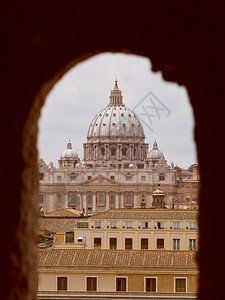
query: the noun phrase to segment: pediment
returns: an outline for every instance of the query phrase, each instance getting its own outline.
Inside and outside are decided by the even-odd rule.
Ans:
[[[81,185],[89,185],[87,186],[94,185],[116,185],[120,184],[116,181],[103,176],[97,176],[95,177],[94,177],[82,183]]]

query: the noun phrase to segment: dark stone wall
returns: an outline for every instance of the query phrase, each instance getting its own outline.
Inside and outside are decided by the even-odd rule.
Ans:
[[[224,217],[225,205],[223,188],[225,180],[224,168],[225,164],[223,92],[223,78],[225,45],[224,36],[224,9],[222,1],[206,2],[208,1],[167,1],[159,3],[155,1],[125,2],[108,2],[104,6],[95,1],[86,2],[82,5],[75,1],[14,1],[1,6],[1,69],[1,116],[0,120],[1,140],[0,154],[1,164],[1,210],[0,227],[1,245],[0,250],[1,264],[0,299],[34,299],[37,279],[36,264],[36,237],[37,215],[34,203],[38,189],[37,166],[37,122],[46,96],[53,86],[71,67],[95,54],[108,51],[130,53],[147,57],[151,60],[153,71],[161,71],[165,79],[187,87],[195,119],[195,138],[200,166],[201,183],[200,206],[200,251],[198,256],[200,271],[199,299],[218,299],[223,290],[225,259],[223,254],[225,250],[224,237]]]

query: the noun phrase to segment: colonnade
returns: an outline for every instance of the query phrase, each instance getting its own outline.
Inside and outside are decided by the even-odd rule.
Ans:
[[[131,192],[126,191],[124,192],[120,192],[112,191],[108,192],[102,191],[104,192],[98,191],[99,192],[93,191],[88,191],[86,192],[81,192],[79,195],[80,199],[79,208],[77,205],[76,208],[78,210],[83,210],[87,213],[89,212],[91,213],[96,212],[105,211],[111,208],[119,209],[120,208],[135,208],[139,206],[142,200],[142,196],[144,196],[146,207],[152,207],[152,193],[150,192],[145,193]],[[65,208],[69,208],[69,198],[72,195],[65,194]],[[104,195],[102,197],[103,200],[100,201],[100,195]]]

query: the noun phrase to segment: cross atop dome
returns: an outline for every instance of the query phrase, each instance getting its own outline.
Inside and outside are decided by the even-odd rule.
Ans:
[[[115,83],[114,90],[117,89],[115,90],[119,90],[118,85],[118,80],[116,75],[115,78]]]
[[[121,93],[121,90],[119,90],[118,85],[118,80],[116,75],[115,81],[115,85],[113,90],[111,90],[111,95],[109,97],[110,100],[109,105],[124,105],[123,102],[123,97]]]

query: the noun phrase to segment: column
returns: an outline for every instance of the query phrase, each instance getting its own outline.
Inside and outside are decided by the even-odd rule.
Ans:
[[[120,144],[119,157],[121,160],[122,158],[122,144]]]
[[[48,208],[48,212],[52,212],[54,209],[54,203],[53,194],[51,191],[49,195]]]
[[[105,152],[104,156],[104,160],[107,160],[107,146],[104,145]]]
[[[94,191],[93,196],[92,208],[92,212],[96,212],[96,194]]]
[[[86,156],[87,148],[85,144],[83,145],[84,155],[84,160],[86,160],[87,154]]]
[[[107,144],[105,145],[106,149],[106,160],[110,159],[109,158],[109,145]]]
[[[68,208],[68,193],[65,193],[65,208]]]
[[[94,158],[96,161],[97,157],[97,147],[98,146],[94,145]]]
[[[136,193],[134,193],[134,208],[138,207],[137,206],[137,200],[138,196],[137,198],[138,194]]]
[[[115,208],[118,209],[119,207],[119,193],[116,193],[115,204]]]
[[[149,208],[150,207],[152,207],[153,203],[153,197],[151,192],[149,192],[148,197]]]
[[[106,200],[105,209],[108,210],[109,208],[109,193],[106,193]]]
[[[132,161],[132,154],[133,148],[130,144],[129,148],[130,154],[130,158]]]
[[[87,195],[85,191],[83,194],[83,209],[86,213],[87,209]]]
[[[121,208],[124,208],[124,193],[121,193],[121,206],[120,204]]]

